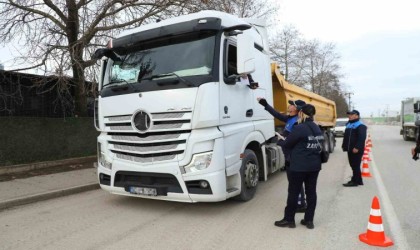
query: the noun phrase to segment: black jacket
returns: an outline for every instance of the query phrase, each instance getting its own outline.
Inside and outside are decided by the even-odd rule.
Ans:
[[[294,126],[293,130],[286,139],[286,140],[279,143],[291,152],[290,161],[290,166],[289,170],[299,172],[310,172],[317,171],[321,170],[321,160],[320,156],[321,146],[324,140],[323,134],[318,126],[314,123],[312,119],[308,118],[305,122]]]
[[[367,127],[363,124],[358,125],[355,129],[353,125],[359,123],[359,119],[356,120],[350,121],[347,123],[344,135],[342,146],[343,151],[345,151],[352,152],[353,148],[357,148],[359,152],[363,152],[365,147],[365,143],[367,131]]]

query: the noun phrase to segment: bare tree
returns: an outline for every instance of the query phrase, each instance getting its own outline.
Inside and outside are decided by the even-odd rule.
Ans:
[[[304,48],[306,53],[305,58],[305,64],[303,72],[304,72],[303,77],[309,85],[310,90],[316,93],[322,94],[323,91],[328,88],[333,86],[333,84],[337,83],[340,76],[339,72],[340,68],[338,61],[340,57],[335,50],[335,45],[331,43],[322,43],[317,40],[311,40],[307,42]]]
[[[76,115],[86,115],[86,100],[87,90],[84,81],[94,79],[94,72],[87,69],[96,63],[89,57],[98,46],[103,46],[109,39],[114,37],[124,29],[132,28],[157,19],[198,11],[204,9],[213,9],[235,14],[241,17],[258,17],[273,14],[276,9],[262,2],[247,0],[150,0],[143,1],[129,0],[110,0],[106,1],[98,0],[29,0],[25,1],[17,0],[0,0],[0,44],[14,44],[19,53],[15,61],[15,70],[20,71],[32,69],[42,69],[46,75],[54,75],[64,80],[68,79],[68,74],[73,77],[74,87],[70,84],[63,84],[60,80],[60,93],[68,93],[70,88],[74,88],[75,111]]]
[[[272,58],[280,63],[281,67],[284,71],[285,79],[290,82],[335,101],[337,105],[337,113],[342,115],[347,109],[347,105],[345,100],[343,87],[340,81],[342,77],[339,63],[340,57],[336,51],[335,45],[331,43],[322,43],[317,40],[305,40],[300,33],[295,27],[289,25],[282,29],[281,32],[270,41],[271,47]]]
[[[336,103],[336,109],[337,117],[345,117],[346,115],[346,113],[349,109],[348,105],[342,91],[338,90],[333,90],[327,98],[331,99],[332,100]]]
[[[26,67],[18,67],[14,70],[22,70],[42,68],[46,74],[53,74],[63,78],[70,72],[74,82],[75,111],[77,115],[86,115],[86,106],[85,69],[96,63],[89,58],[95,48],[99,45],[105,44],[107,40],[119,33],[123,29],[137,26],[150,21],[152,17],[158,17],[162,15],[171,15],[175,7],[179,9],[185,8],[187,1],[165,0],[150,0],[146,1],[124,0],[111,0],[107,1],[95,0],[29,0],[25,1],[15,0],[0,0],[0,43],[4,44],[13,43],[19,48],[20,54],[16,59],[16,65],[26,65]],[[69,83],[61,86],[69,89]]]
[[[262,1],[256,0],[194,0],[185,8],[189,11],[193,12],[205,9],[210,10],[215,10],[233,14],[239,17],[244,18],[250,17],[261,18],[263,17],[266,18],[274,14],[278,10],[277,6],[273,0],[266,0]]]
[[[279,62],[281,67],[284,71],[284,75],[286,80],[294,83],[301,86],[303,64],[305,60],[305,56],[302,56],[303,52],[303,48],[302,48],[304,41],[302,37],[300,32],[293,26],[288,25],[279,32],[274,38],[270,40],[271,51],[273,59]]]

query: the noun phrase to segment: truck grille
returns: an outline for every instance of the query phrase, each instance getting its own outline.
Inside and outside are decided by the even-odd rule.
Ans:
[[[174,112],[170,113],[154,113],[150,114],[151,118],[151,126],[149,130],[144,133],[140,133],[133,127],[132,123],[133,115],[128,115],[105,117],[105,130],[108,136],[108,149],[113,153],[116,158],[129,161],[141,163],[148,163],[175,160],[178,155],[183,155],[186,148],[186,142],[189,136],[191,129],[191,120],[192,112]]]

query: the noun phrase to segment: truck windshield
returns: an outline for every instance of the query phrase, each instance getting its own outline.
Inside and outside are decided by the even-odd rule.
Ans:
[[[129,49],[119,50],[115,51],[118,57],[115,61],[110,60],[110,75],[108,83],[104,84],[104,88],[108,85],[116,85],[127,84],[134,87],[136,91],[141,89],[141,85],[154,85],[158,88],[164,82],[168,79],[172,80],[172,85],[181,84],[189,83],[195,79],[184,80],[192,76],[208,76],[212,74],[214,56],[215,38],[214,34],[210,35],[197,34],[186,36],[162,39],[137,46],[130,47]],[[191,86],[189,84],[185,87]]]

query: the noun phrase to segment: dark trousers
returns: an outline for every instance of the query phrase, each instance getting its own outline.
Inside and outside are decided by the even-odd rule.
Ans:
[[[349,163],[352,169],[353,173],[351,180],[352,181],[358,184],[363,184],[363,182],[361,174],[361,163],[364,151],[359,151],[359,152],[355,154],[352,152],[348,152],[348,157]]]
[[[304,185],[302,185],[301,188],[298,198],[297,205],[297,207],[305,207],[307,206],[305,196]],[[290,182],[290,178],[289,173],[291,171],[287,171],[287,177],[289,182]]]
[[[284,215],[284,219],[291,222],[296,220],[294,218],[296,212],[298,197],[302,187],[302,184],[305,184],[305,189],[307,208],[304,217],[305,221],[313,221],[317,200],[316,188],[319,171],[309,172],[300,172],[292,171],[288,170],[288,177],[289,181],[288,192],[287,204]]]

